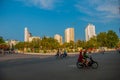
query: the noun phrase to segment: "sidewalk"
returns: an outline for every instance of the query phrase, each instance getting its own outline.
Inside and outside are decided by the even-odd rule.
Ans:
[[[0,55],[0,62],[3,61],[17,59],[30,58],[46,58],[52,56],[53,56],[57,53],[18,53],[16,54],[3,54],[5,55],[1,54]],[[68,53],[68,55],[73,55],[71,54],[75,55],[80,53]]]
[[[56,55],[56,53],[24,53],[24,54],[37,55],[44,55],[48,56],[52,55]],[[68,55],[71,54],[79,54],[79,52],[74,52],[76,53],[67,53]]]

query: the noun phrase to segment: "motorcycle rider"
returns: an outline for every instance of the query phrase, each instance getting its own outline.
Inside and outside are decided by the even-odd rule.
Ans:
[[[63,56],[66,57],[67,55],[67,53],[65,49],[64,50]]]
[[[81,48],[80,53],[78,58],[78,62],[85,63],[85,60],[82,54],[82,53],[83,52]]]
[[[89,56],[87,54],[87,50],[84,50],[83,54],[83,58],[85,61],[85,65],[87,66],[89,61],[88,60]]]
[[[59,48],[56,54],[56,56],[60,56],[60,50]]]

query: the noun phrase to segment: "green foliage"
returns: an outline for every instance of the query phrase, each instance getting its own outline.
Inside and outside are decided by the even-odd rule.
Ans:
[[[76,42],[76,46],[78,47],[82,47],[83,45],[83,41],[79,40]]]
[[[107,45],[107,33],[106,32],[102,32],[97,35],[97,40],[100,47],[106,47]]]
[[[116,48],[119,48],[120,46],[120,38],[119,41],[116,46]]]
[[[4,39],[2,39],[4,38],[0,36],[0,44],[5,43]]]
[[[41,42],[42,49],[44,49],[51,50],[56,49],[60,47],[60,45],[57,40],[56,40],[52,38],[48,38],[44,37]]]
[[[40,48],[41,42],[41,40],[39,39],[33,39],[31,43],[30,41],[30,48]]]
[[[88,41],[87,42],[79,40],[76,42],[77,47],[81,47],[85,49],[92,48],[105,47],[111,48],[116,47],[119,41],[119,39],[117,35],[114,31],[110,30],[107,32],[103,32],[99,33],[95,38],[95,36],[93,37]]]
[[[57,40],[56,40],[52,38],[48,38],[44,37],[42,40],[38,39],[33,39],[32,42],[21,42],[19,43],[15,46],[17,49],[24,50],[24,48],[25,48],[27,52],[31,52],[30,51],[38,53],[39,52],[41,51],[39,50],[43,50],[45,51],[42,51],[46,53],[48,49],[49,50],[57,49],[61,46],[60,45]]]
[[[87,48],[97,48],[99,45],[97,41],[97,38],[95,36],[91,38],[87,43]]]
[[[58,41],[53,38],[49,37],[51,38],[44,37],[41,39],[33,39],[33,41],[31,42],[19,42],[15,47],[18,49],[22,50],[27,49],[26,51],[38,52],[42,52],[46,53],[51,51],[53,50],[57,50],[59,48],[63,49],[63,48],[67,50],[69,52],[78,51],[79,48],[83,48],[86,49],[91,48],[106,47],[112,48],[118,45],[118,41],[120,46],[120,44],[119,39],[117,35],[114,31],[111,30],[107,32],[103,32],[99,33],[95,38],[95,36],[90,39],[90,40],[86,42],[86,41],[79,40],[75,42],[71,41],[68,43],[66,43],[66,42],[61,45],[60,45]]]
[[[68,43],[66,42],[63,44],[64,48],[72,49],[75,48],[75,43],[72,41],[71,41]]]
[[[16,44],[15,47],[16,48],[23,51],[24,49],[24,42],[20,42]]]
[[[99,42],[100,47],[107,47],[112,48],[116,46],[119,40],[119,39],[117,35],[114,31],[110,30],[106,33],[107,32],[103,32],[99,34],[98,34],[97,38],[98,44]]]
[[[116,46],[119,41],[119,39],[116,33],[111,30],[109,30],[107,34],[107,43],[108,41],[107,47],[108,47],[112,48]]]
[[[87,42],[79,40],[77,42],[76,40],[76,45],[77,49],[78,47],[85,48],[87,47]]]

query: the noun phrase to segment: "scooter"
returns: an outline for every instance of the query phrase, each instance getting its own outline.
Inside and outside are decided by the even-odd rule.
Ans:
[[[66,58],[67,57],[67,53],[63,54],[61,54],[60,57],[62,58]]]
[[[66,58],[67,56],[67,54],[57,54],[55,55],[57,59],[59,58],[63,59],[61,58]]]
[[[77,62],[76,65],[78,69],[81,69],[86,67],[91,67],[94,69],[97,69],[98,67],[98,62],[94,61],[91,56],[89,57],[90,61],[89,61],[87,66],[86,65],[85,63]]]

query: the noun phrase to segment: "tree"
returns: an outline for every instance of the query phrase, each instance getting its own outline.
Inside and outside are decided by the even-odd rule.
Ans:
[[[30,46],[33,46],[35,48],[40,48],[41,42],[41,40],[39,39],[33,39],[32,42],[29,42],[33,44]]]
[[[52,50],[58,48],[60,45],[58,41],[53,38],[49,37],[51,38],[48,38],[47,43],[48,41],[48,49]]]
[[[74,41],[70,41],[69,46],[70,44],[69,48],[71,49],[74,49],[75,48],[75,44]]]
[[[60,45],[58,41],[53,38],[50,37],[50,38],[43,37],[42,42],[41,40],[41,45],[43,49],[48,50],[56,49],[60,47]]]
[[[76,45],[78,47],[82,47],[82,45],[83,45],[81,40],[77,40]]]
[[[119,41],[119,39],[117,35],[114,31],[110,30],[106,33],[107,32],[102,32],[97,35],[97,41],[100,47],[107,47],[112,48],[116,46]]]
[[[4,38],[0,36],[0,44],[5,43],[4,39],[2,39]]]
[[[5,50],[9,49],[9,47],[5,42],[3,38],[3,37],[0,36],[0,49],[4,49]]]
[[[81,47],[84,49],[86,49],[87,43],[87,42],[83,40],[81,43]]]
[[[116,46],[116,48],[120,48],[120,38],[119,41]]]
[[[20,42],[16,44],[15,47],[16,48],[23,51],[24,49],[24,42]]]
[[[75,48],[75,44],[74,41],[70,41],[69,43],[65,42],[63,45],[64,45],[64,48],[72,49]]]
[[[106,32],[102,32],[98,34],[97,37],[97,41],[100,47],[107,47],[107,42],[108,44],[107,40],[108,42],[107,37],[107,33]]]
[[[107,44],[108,42],[107,47],[112,48],[116,46],[119,41],[119,39],[117,35],[114,31],[110,30],[109,30],[107,34]]]
[[[99,46],[97,40],[97,38],[95,36],[93,37],[87,42],[88,48],[97,48]]]

